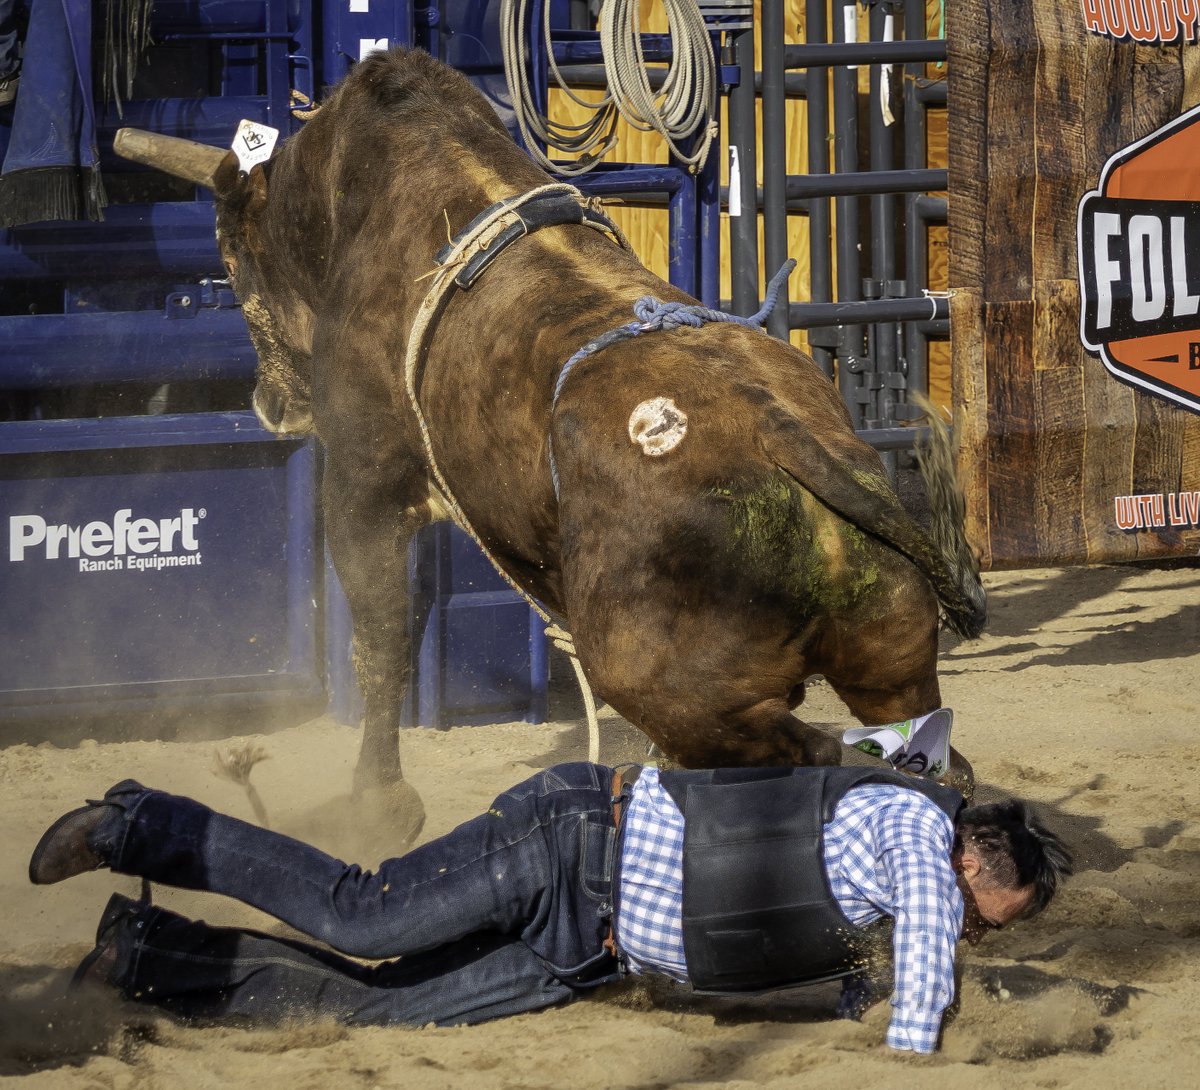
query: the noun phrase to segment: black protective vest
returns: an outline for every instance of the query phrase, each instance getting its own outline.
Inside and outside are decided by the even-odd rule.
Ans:
[[[831,819],[835,805],[850,788],[866,783],[888,783],[923,793],[955,820],[964,800],[958,792],[923,778],[870,768],[850,766],[786,769],[733,769],[662,772],[661,781],[686,818],[683,857],[683,938],[689,978],[697,990],[726,992],[763,990],[819,982],[847,975],[862,965],[863,956],[853,940],[859,931],[845,916],[830,891],[823,860],[823,825]]]

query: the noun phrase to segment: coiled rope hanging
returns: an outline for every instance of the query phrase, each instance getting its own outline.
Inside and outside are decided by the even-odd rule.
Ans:
[[[616,142],[614,131],[619,115],[610,91],[593,103],[582,99],[568,87],[553,57],[552,50],[547,50],[550,71],[557,85],[574,103],[593,113],[587,122],[576,125],[554,122],[542,114],[532,94],[525,59],[525,45],[528,40],[526,16],[530,0],[502,0],[500,10],[500,35],[504,67],[512,108],[525,144],[533,158],[544,168],[566,176],[573,176],[590,170]],[[571,163],[555,165],[541,149],[542,142],[547,148],[582,157]],[[549,41],[551,3],[544,3],[543,41]]]
[[[568,87],[554,59],[552,49],[547,49],[548,68],[556,84],[574,103],[594,113],[588,121],[575,125],[552,122],[540,113],[530,88],[525,61],[528,0],[501,0],[500,30],[506,78],[517,124],[533,158],[543,167],[569,177],[589,171],[616,142],[615,129],[618,115],[638,131],[657,131],[666,141],[673,157],[697,172],[705,162],[717,128],[715,120],[717,81],[716,62],[709,33],[695,0],[664,0],[673,56],[659,92],[652,90],[642,48],[639,0],[605,0],[599,16],[600,40],[609,90],[597,101],[587,102]],[[538,145],[581,157],[572,163],[554,164]],[[543,42],[550,41],[550,3],[544,3]],[[682,144],[698,132],[702,133],[693,151],[686,153]]]
[[[703,165],[716,132],[715,116],[717,81],[716,64],[711,40],[696,0],[664,0],[672,46],[672,60],[657,98],[650,86],[640,40],[640,6],[638,0],[606,0],[600,12],[601,45],[609,84],[622,117],[632,126],[643,131],[656,131],[666,140],[673,156],[696,170]],[[679,143],[701,129],[703,133],[694,153],[685,153]]]

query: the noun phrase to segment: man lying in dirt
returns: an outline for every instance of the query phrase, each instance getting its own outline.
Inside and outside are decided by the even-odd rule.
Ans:
[[[895,1049],[931,1052],[953,992],[955,946],[1044,909],[1072,868],[1069,851],[1016,801],[964,809],[959,794],[928,780],[863,767],[678,771],[572,763],[550,768],[500,794],[486,813],[370,873],[282,835],[215,812],[195,801],[122,781],[98,801],[63,815],[44,834],[29,863],[33,883],[51,883],[100,867],[174,886],[220,892],[255,906],[354,959],[392,959],[368,966],[305,943],[188,920],[150,903],[113,895],[99,925],[96,949],[82,962],[76,978],[108,982],[125,996],[187,1018],[241,1017],[256,1020],[331,1016],[351,1024],[468,1024],[560,1003],[628,973],[663,973],[702,991],[744,993],[844,977],[862,967],[861,928],[885,915],[894,918],[895,979],[887,1044]]]

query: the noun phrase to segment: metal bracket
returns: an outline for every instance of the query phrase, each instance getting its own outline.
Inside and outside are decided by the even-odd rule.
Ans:
[[[165,305],[165,316],[172,319],[189,318],[194,318],[199,310],[199,294],[197,290],[191,289],[173,291],[166,296]]]
[[[228,278],[211,278],[207,277],[199,280],[200,307],[232,308],[239,305]]]
[[[808,329],[808,339],[810,346],[838,350],[841,346],[843,326],[838,326],[812,327]]]
[[[175,290],[166,295],[164,311],[167,318],[195,318],[201,309],[232,309],[239,305],[228,279],[214,278],[204,278],[194,285],[176,285]]]

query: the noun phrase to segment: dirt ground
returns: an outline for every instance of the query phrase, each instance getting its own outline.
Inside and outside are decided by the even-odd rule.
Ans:
[[[326,1088],[657,1088],[689,1086],[779,1088],[950,1087],[1180,1087],[1194,1084],[1200,1054],[1200,747],[1195,732],[1200,666],[1200,568],[1109,568],[1011,573],[989,577],[993,619],[983,639],[943,648],[943,699],[955,709],[955,743],[974,762],[983,801],[1009,792],[1030,798],[1075,848],[1080,872],[1044,916],[996,935],[962,956],[961,1003],[934,1058],[906,1057],[879,1050],[889,1011],[882,1002],[859,1024],[831,1019],[837,988],[827,986],[756,1001],[699,1001],[681,992],[632,982],[573,1005],[470,1029],[346,1029],[329,1023],[283,1030],[182,1026],[141,1007],[65,991],[70,971],[91,946],[96,921],[111,889],[136,894],[134,881],[100,871],[45,889],[27,884],[27,857],[44,827],[62,811],[129,775],[252,820],[245,793],[211,773],[214,747],[256,741],[271,754],[253,773],[272,825],[370,865],[394,849],[394,829],[353,820],[346,805],[357,734],[326,719],[218,740],[203,723],[191,737],[117,739],[113,727],[55,744],[6,741],[0,752],[0,1083],[29,1088],[253,1087]],[[402,741],[407,774],[428,808],[424,837],[436,836],[486,806],[495,793],[543,765],[585,755],[586,733],[576,721],[406,732]],[[158,889],[158,902],[214,922],[273,927],[267,918],[213,896]],[[802,710],[807,720],[839,731],[854,724],[828,688],[817,683]],[[606,760],[622,759],[639,746],[630,729],[610,713],[602,718]]]

